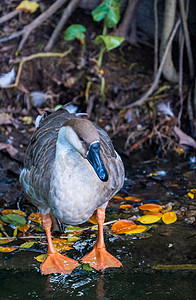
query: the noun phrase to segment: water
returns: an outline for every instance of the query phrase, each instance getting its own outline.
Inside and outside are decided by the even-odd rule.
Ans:
[[[37,299],[82,299],[127,299],[180,299],[196,299],[195,270],[154,270],[153,266],[162,265],[182,265],[187,264],[196,265],[196,245],[195,224],[187,221],[186,214],[192,206],[194,211],[195,199],[191,199],[186,195],[191,188],[196,188],[195,177],[195,164],[187,158],[164,160],[142,161],[138,157],[126,163],[127,177],[125,188],[122,195],[134,195],[142,198],[142,203],[152,202],[163,205],[171,202],[175,210],[185,209],[185,213],[174,224],[166,225],[162,222],[154,225],[147,233],[136,236],[113,235],[109,227],[105,227],[105,234],[106,248],[123,263],[123,268],[117,269],[107,269],[103,275],[96,271],[84,271],[81,266],[73,271],[69,276],[53,274],[48,276],[41,275],[39,269],[40,264],[33,258],[40,253],[24,251],[9,254],[0,253],[0,300],[12,299],[16,300]],[[80,242],[86,241],[80,249],[78,240],[76,250],[70,250],[67,255],[75,259],[81,258],[91,249],[95,238],[87,235]],[[125,219],[131,216],[132,212],[119,210],[119,203],[114,202],[107,210],[106,216],[107,221],[121,218]],[[137,208],[138,204],[131,203]]]

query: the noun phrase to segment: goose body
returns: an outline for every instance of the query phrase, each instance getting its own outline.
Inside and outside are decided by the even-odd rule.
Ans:
[[[64,109],[61,109],[48,115],[46,114],[41,117],[34,132],[27,148],[23,170],[20,175],[20,181],[26,196],[33,204],[37,206],[44,217],[51,212],[57,218],[65,224],[79,224],[88,220],[92,215],[96,209],[105,210],[108,202],[120,189],[124,181],[124,168],[120,157],[114,149],[111,141],[106,132],[86,119],[83,119],[74,114],[71,114]]]

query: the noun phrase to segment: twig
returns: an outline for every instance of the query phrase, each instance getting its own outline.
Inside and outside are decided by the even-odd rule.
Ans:
[[[9,88],[18,87],[21,74],[23,66],[24,63],[31,60],[38,58],[45,57],[58,57],[62,58],[69,54],[72,50],[72,48],[69,48],[68,50],[62,53],[49,52],[47,53],[38,53],[25,57],[24,57],[21,59],[15,59],[17,60],[13,61],[13,64],[18,64],[19,62],[19,66],[16,78],[15,83],[10,85],[6,87],[6,89]]]
[[[21,14],[21,10],[19,9],[15,9],[15,10],[5,15],[0,18],[0,25],[5,22],[13,18],[19,14],[20,12]]]
[[[66,0],[57,0],[44,12],[40,15],[33,21],[29,24],[24,27],[22,31],[16,32],[9,36],[4,38],[0,39],[0,42],[4,42],[10,40],[11,40],[22,35],[23,36],[20,42],[18,47],[18,51],[20,51],[23,47],[28,37],[32,30],[39,26],[55,12],[63,5],[68,1]]]
[[[189,65],[190,75],[192,79],[194,75],[194,65],[192,53],[190,39],[188,30],[187,21],[187,15],[185,11],[184,4],[184,0],[179,0],[180,11],[182,20],[183,27],[185,39],[187,49],[187,53]]]
[[[155,0],[154,3],[154,24],[155,28],[154,33],[154,78],[156,78],[156,74],[158,69],[158,17],[157,4],[158,0]]]
[[[173,30],[169,39],[163,56],[157,73],[156,78],[155,78],[153,83],[149,90],[139,99],[136,101],[122,108],[127,109],[138,105],[142,105],[147,98],[151,95],[157,86],[161,75],[166,58],[169,50],[171,46],[172,42],[180,24],[180,19],[178,19]]]
[[[51,37],[45,48],[45,51],[50,51],[52,48],[61,30],[63,29],[64,25],[72,13],[77,7],[80,1],[81,0],[72,0],[69,4],[63,11],[62,17],[61,17],[60,21],[53,32]]]

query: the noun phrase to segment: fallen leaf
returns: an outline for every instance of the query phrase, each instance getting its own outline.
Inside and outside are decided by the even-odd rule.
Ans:
[[[25,233],[28,231],[31,226],[30,224],[26,224],[17,228],[22,232]]]
[[[24,116],[22,119],[22,120],[25,125],[29,125],[32,124],[32,117],[30,116]]]
[[[191,199],[194,199],[195,196],[194,193],[190,192],[187,194]]]
[[[174,129],[174,131],[179,138],[179,144],[183,146],[189,146],[193,148],[196,148],[196,141],[191,137],[183,132],[179,127],[175,126]]]
[[[42,254],[35,257],[33,258],[35,259],[39,262],[44,262],[45,258],[46,260],[47,254],[47,253],[43,254]]]
[[[36,242],[27,242],[22,244],[21,243],[20,248],[27,248],[27,249],[32,247],[35,243]]]
[[[93,224],[97,225],[98,224],[96,216],[96,214],[93,214],[89,219],[88,221]]]
[[[129,204],[122,204],[124,205],[120,205],[120,209],[129,209],[133,208],[133,206]]]
[[[173,205],[169,204],[164,207],[163,208],[161,211],[163,213],[164,213],[168,212],[172,210],[172,206]]]
[[[73,230],[73,232],[77,231],[81,231],[81,228],[77,226],[67,226],[66,228],[66,232],[72,232]]]
[[[36,2],[34,1],[30,1],[26,0],[24,1],[23,1],[15,8],[18,9],[19,9],[23,11],[24,12],[30,13],[34,13],[37,9],[39,6],[40,5]]]
[[[79,240],[82,239],[76,236],[71,236],[73,235],[69,236],[68,234],[67,239],[69,242],[74,242]]]
[[[143,224],[149,224],[158,222],[161,218],[161,216],[159,216],[147,214],[147,215],[142,216],[137,219],[137,221],[141,222]]]
[[[149,204],[144,204],[139,206],[139,209],[142,210],[147,210],[151,212],[159,212],[162,208],[162,206],[155,204],[151,203]]]
[[[26,221],[24,217],[16,214],[9,214],[1,216],[2,220],[7,223],[9,223],[16,226],[22,226],[26,224]]]
[[[2,252],[6,253],[14,251],[18,249],[19,248],[9,247],[4,247],[0,246],[0,252]]]
[[[134,234],[141,233],[147,230],[147,228],[145,226],[141,225],[137,225],[137,227],[125,232],[125,234]]]
[[[191,189],[190,192],[195,193],[196,193],[196,189]]]
[[[85,263],[87,264],[83,264],[82,268],[87,271],[92,271],[93,270],[89,263]]]
[[[162,213],[160,212],[154,212],[144,211],[143,213],[146,215],[154,215],[160,217],[162,217]]]
[[[8,115],[10,114],[2,113],[0,115],[0,125],[5,125],[12,124],[12,121],[10,116]]]
[[[123,198],[128,201],[140,202],[143,200],[137,197],[132,196],[128,196],[128,197]]]
[[[152,267],[152,269],[159,270],[196,270],[196,264],[183,264],[181,265],[156,265]]]
[[[125,200],[120,196],[113,196],[112,199],[115,199],[123,201]]]
[[[9,243],[15,240],[13,239],[15,238],[0,238],[0,245]]]
[[[29,217],[29,220],[37,223],[42,224],[42,214],[40,213],[31,213]]]
[[[1,212],[2,215],[15,214],[25,217],[26,217],[26,212],[20,211],[22,210],[10,209],[6,209],[2,211]]]
[[[116,222],[112,225],[111,230],[115,232],[117,234],[122,234],[137,227],[137,226],[133,221],[129,220],[120,220]]]
[[[165,224],[169,224],[173,223],[177,220],[177,216],[175,212],[167,212],[163,214],[162,219]]]

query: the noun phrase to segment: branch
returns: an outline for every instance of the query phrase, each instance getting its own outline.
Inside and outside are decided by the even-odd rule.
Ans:
[[[33,30],[39,26],[55,12],[63,5],[68,1],[66,0],[57,0],[44,12],[40,15],[33,21],[29,24],[24,27],[23,30],[14,33],[8,37],[3,37],[5,38],[0,39],[0,42],[4,42],[10,40],[11,40],[22,35],[23,36],[18,48],[18,51],[20,51],[23,47],[28,37],[32,30]]]
[[[180,24],[180,19],[178,19],[174,28],[168,41],[167,45],[165,49],[165,51],[160,64],[156,77],[152,85],[148,91],[139,99],[133,103],[130,104],[124,107],[125,109],[133,107],[138,105],[142,105],[147,98],[153,93],[157,86],[162,72],[165,61],[167,57],[167,55],[173,40],[176,33]]]
[[[15,10],[5,15],[0,18],[0,25],[5,22],[13,18],[18,15],[21,11],[20,9],[15,9]]]
[[[45,51],[50,51],[52,48],[61,30],[63,29],[64,25],[72,13],[77,7],[80,1],[81,0],[72,0],[69,4],[63,11],[63,13],[60,21],[53,32],[51,37],[45,48]]]

